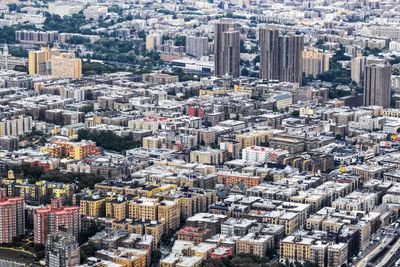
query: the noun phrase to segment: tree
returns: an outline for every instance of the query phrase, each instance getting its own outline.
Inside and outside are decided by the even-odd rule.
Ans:
[[[315,80],[315,78],[311,75],[306,75],[303,71],[302,76],[302,86],[306,86],[307,85],[311,82]]]
[[[26,49],[21,46],[10,46],[9,48],[9,52],[12,56],[19,57],[28,57],[28,53],[27,49]]]
[[[273,182],[273,175],[269,174],[263,179],[265,182]]]
[[[314,263],[307,260],[304,262],[305,263],[299,266],[308,267],[317,267],[317,264]]]
[[[62,18],[58,15],[45,12],[45,17],[46,17],[43,28],[45,30],[53,30],[61,32],[77,33],[81,32],[80,28],[84,25],[86,24],[85,16],[82,13],[74,14],[71,16],[65,16]]]
[[[320,49],[325,50],[326,48],[324,44],[324,41],[322,39],[318,39],[316,43],[315,44],[316,47]]]
[[[122,9],[119,5],[116,4],[113,4],[112,6],[108,8],[108,12],[111,12],[116,13],[120,15],[122,15],[123,11],[123,7]]]
[[[9,12],[16,11],[18,6],[16,5],[18,4],[12,3],[11,3],[7,5],[9,10]]]
[[[290,114],[294,117],[299,117],[299,111],[297,110],[295,110]]]
[[[153,250],[151,253],[151,265],[156,267],[159,262],[162,256],[161,252],[159,251],[161,250]]]
[[[81,263],[86,263],[88,257],[92,257],[95,256],[95,252],[100,249],[99,245],[98,245],[94,243],[90,242],[86,244],[81,246],[80,249],[80,257]]]
[[[80,232],[78,238],[79,244],[83,244],[87,242],[89,238],[90,237],[94,236],[96,233],[101,231],[105,228],[97,221],[90,220],[88,228],[87,226],[86,229],[86,230]]]
[[[68,42],[66,43],[72,44],[76,44],[74,45],[81,44],[88,44],[90,43],[90,39],[86,37],[80,36],[73,36],[65,42]]]
[[[26,72],[27,74],[28,70],[26,66],[25,66],[16,65],[13,69],[13,70],[21,72]]]
[[[378,48],[372,48],[372,49],[368,47],[366,47],[363,51],[363,55],[366,56],[372,55],[377,56],[382,52],[382,50]]]
[[[44,171],[42,167],[40,166],[34,166],[25,163],[25,164],[20,165],[18,166],[14,166],[12,169],[16,175],[27,178],[38,179],[44,174]]]
[[[247,68],[243,68],[241,72],[241,75],[244,76],[249,76],[249,70]]]
[[[15,28],[13,27],[5,26],[1,28],[0,33],[0,43],[4,44],[5,43],[9,44],[11,43],[15,43]]]
[[[245,46],[244,41],[242,40],[240,40],[240,53],[248,53],[249,51]]]
[[[103,131],[99,132],[95,131],[91,131],[84,129],[78,130],[78,141],[85,140],[90,140],[94,141],[98,145],[106,149],[115,151],[120,152],[140,146],[140,142],[134,141],[132,136],[127,136],[123,137],[117,135],[111,131]]]
[[[175,45],[178,46],[186,46],[186,36],[178,36],[175,40]]]
[[[33,248],[35,252],[43,251],[45,248],[43,244],[34,244],[34,247]]]

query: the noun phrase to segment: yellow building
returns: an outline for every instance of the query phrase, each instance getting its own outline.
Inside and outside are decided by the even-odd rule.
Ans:
[[[337,234],[342,227],[344,223],[342,222],[337,218],[327,218],[329,219],[325,219],[322,223],[322,231],[332,232]]]
[[[118,220],[116,221],[122,220],[126,218],[127,210],[127,201],[123,200],[125,199],[118,198],[120,199],[115,199],[107,201],[106,204],[106,216]]]
[[[204,260],[202,257],[196,256],[184,256],[174,255],[170,255],[160,261],[160,267],[201,267]]]
[[[160,186],[154,183],[150,183],[150,185],[149,186],[139,187],[133,190],[126,189],[126,195],[132,194],[133,195],[137,195],[143,197],[150,198],[154,196],[155,194],[164,192],[168,192],[171,190],[176,188],[178,186],[174,184],[164,184]]]
[[[199,94],[200,96],[207,95],[222,94],[226,94],[227,92],[228,91],[224,88],[220,88],[222,89],[209,90],[211,89],[201,89],[199,90]]]
[[[383,113],[383,116],[390,117],[394,117],[399,118],[400,116],[400,109],[394,109],[388,108],[390,109],[385,109]]]
[[[152,149],[160,148],[165,139],[163,138],[151,136],[148,136],[143,138],[143,148],[147,148]]]
[[[190,162],[200,163],[213,165],[217,165],[222,164],[224,159],[223,155],[223,151],[215,149],[209,149],[207,150],[199,150],[191,151],[190,154]]]
[[[165,227],[167,232],[170,230],[175,230],[179,228],[180,224],[180,215],[181,213],[180,208],[180,204],[176,201],[169,201],[165,200],[161,202],[160,203],[158,207],[158,221],[163,222],[165,223]]]
[[[50,155],[57,155],[57,157],[61,157],[59,154],[61,149],[62,156],[67,156],[72,159],[80,160],[87,156],[92,155],[99,155],[101,151],[100,149],[96,147],[96,143],[92,141],[83,140],[79,142],[54,141],[51,145],[44,146],[40,151],[50,153]]]
[[[300,217],[298,213],[283,211],[285,212],[272,212],[265,214],[264,221],[265,222],[273,224],[277,224],[282,225],[284,226],[285,232],[287,235],[291,234],[297,230],[299,226],[299,217]]]
[[[315,77],[319,74],[321,74],[329,70],[329,64],[330,54],[325,52],[319,51],[317,49],[313,48],[309,48],[308,50],[303,51],[302,55],[303,57],[302,69],[304,73],[308,76],[309,75]]]
[[[145,198],[141,198],[139,199],[130,201],[128,205],[128,217],[137,220],[148,220],[152,221],[157,220],[157,211],[158,203],[157,199]]]
[[[280,253],[281,259],[286,260],[293,261],[297,260],[298,261],[312,260],[312,245],[314,244],[315,240],[311,238],[302,237],[298,236],[288,236],[282,240],[280,246]]]
[[[126,249],[128,250],[124,251],[119,255],[114,256],[112,261],[125,267],[147,267],[147,257],[148,251],[144,250],[134,249]]]
[[[321,230],[322,228],[322,222],[323,222],[325,218],[323,216],[319,215],[312,215],[311,217],[307,219],[306,224],[306,229],[309,230]]]
[[[60,78],[81,79],[82,77],[82,60],[78,58],[76,58],[74,53],[62,53],[59,55],[53,55],[51,58],[51,75],[56,78]]]
[[[65,197],[69,198],[72,197],[72,193],[74,190],[72,185],[70,184],[49,183],[48,183],[46,185],[48,190],[50,190],[52,194],[52,197],[58,198]]]
[[[314,109],[310,107],[301,107],[299,110],[299,115],[302,116],[310,116],[314,115]]]
[[[235,92],[239,92],[249,94],[250,94],[251,96],[252,92],[250,89],[246,89],[242,86],[238,85],[234,85],[233,91]]]
[[[238,254],[242,253],[247,254],[252,254],[261,257],[265,257],[268,249],[272,249],[274,246],[274,239],[271,235],[260,236],[253,233],[249,233],[249,234],[243,237],[242,237],[236,241],[236,253]]]
[[[213,251],[217,248],[217,244],[202,242],[195,246],[191,247],[192,253],[194,256],[200,257],[205,260],[210,257]]]
[[[146,36],[146,50],[150,51],[151,50],[156,49],[156,47],[162,43],[162,39],[160,34],[151,34]]]
[[[64,153],[63,147],[59,146],[55,144],[46,144],[46,145],[40,148],[40,152],[44,153],[48,153],[52,158],[61,158],[63,155],[63,151]]]
[[[91,217],[103,217],[105,214],[106,204],[106,200],[105,198],[97,197],[98,196],[90,197],[92,196],[85,198],[80,200],[80,211],[81,215],[83,215]]]
[[[181,215],[181,219],[185,220],[190,217],[198,213],[202,212],[206,212],[208,208],[208,205],[215,203],[217,200],[217,196],[215,192],[214,191],[210,191],[205,194],[191,194],[179,196],[178,201],[180,205]]]
[[[145,224],[144,229],[144,234],[150,235],[153,236],[153,249],[158,249],[160,244],[162,235],[164,234],[165,224],[162,222],[152,222],[148,224]]]
[[[164,233],[165,226],[163,222],[153,221],[134,220],[130,219],[125,220],[112,222],[112,230],[126,229],[129,233],[133,233],[143,235],[145,234],[153,236],[153,249],[158,249],[160,244],[161,238]]]
[[[272,132],[268,131],[252,131],[254,132],[245,133],[236,135],[236,141],[237,141],[242,144],[242,148],[244,148],[252,146],[258,146],[264,143],[268,140],[268,138],[272,136]]]
[[[48,47],[45,47],[38,51],[30,50],[28,56],[28,69],[29,75],[50,75],[51,65],[51,60],[53,56],[58,56],[61,52],[57,49],[52,49]]]

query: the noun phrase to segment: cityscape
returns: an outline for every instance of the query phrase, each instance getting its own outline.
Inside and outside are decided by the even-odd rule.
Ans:
[[[0,267],[92,267],[400,267],[400,0],[5,0],[0,0]]]

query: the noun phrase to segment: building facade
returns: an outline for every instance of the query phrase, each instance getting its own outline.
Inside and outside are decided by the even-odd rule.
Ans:
[[[22,197],[7,197],[6,189],[1,189],[0,192],[0,243],[11,243],[14,237],[24,234],[25,230],[24,201]]]
[[[75,237],[65,232],[60,231],[59,233],[55,234],[51,234],[46,242],[45,247],[45,254],[46,266],[51,267],[70,267],[79,265],[80,261],[80,256],[79,245]]]
[[[364,100],[363,102],[364,106],[378,105],[386,108],[390,107],[391,89],[391,66],[385,63],[379,64],[372,63],[374,64],[368,64],[365,69],[364,86]]]
[[[268,26],[259,29],[260,46],[260,78],[266,80],[276,80],[288,82],[301,83],[302,75],[302,55],[304,47],[304,37],[300,35],[295,35],[291,33],[287,33],[286,35],[281,35],[276,27]]]
[[[221,77],[227,75],[234,77],[238,77],[240,74],[240,34],[237,30],[236,32],[237,26],[231,22],[225,21],[220,21],[215,24],[214,41],[214,54],[215,76]]]
[[[51,75],[56,78],[60,78],[81,79],[82,77],[82,60],[78,58],[76,58],[74,53],[62,53],[59,55],[53,55],[51,59]]]
[[[58,233],[60,226],[64,228],[73,236],[77,239],[80,229],[80,210],[78,206],[64,207],[62,205],[62,198],[51,199],[51,205],[35,210],[33,217],[34,217],[34,242],[37,243],[44,244],[47,240],[50,234]]]

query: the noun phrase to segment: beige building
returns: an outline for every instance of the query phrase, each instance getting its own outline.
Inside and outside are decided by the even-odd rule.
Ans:
[[[51,62],[51,75],[56,78],[60,78],[81,79],[82,77],[82,60],[78,58],[76,58],[74,53],[62,53],[58,55],[52,55]]]
[[[264,222],[275,224],[283,225],[285,230],[285,233],[288,235],[293,233],[298,229],[299,225],[300,217],[299,213],[290,212],[284,211],[272,211],[270,212],[265,214],[264,217]]]
[[[191,151],[190,154],[190,162],[201,163],[205,164],[218,165],[223,163],[223,151],[214,149],[209,149],[207,150],[199,150]]]
[[[267,141],[269,137],[272,137],[272,132],[263,130],[259,131],[255,131],[247,133],[237,134],[236,137],[236,141],[237,141],[241,144],[242,148],[244,148],[252,146],[258,146],[262,145]]]
[[[346,243],[331,244],[324,241],[316,241],[311,247],[311,251],[312,261],[317,264],[317,266],[335,267],[339,267],[343,265],[343,264],[347,264],[348,256],[348,244]]]
[[[282,260],[286,260],[293,261],[297,260],[298,261],[312,260],[312,246],[315,242],[315,240],[311,238],[298,236],[288,236],[282,240],[280,246],[280,255]]]
[[[252,233],[250,233],[245,236],[241,238],[236,241],[236,253],[252,254],[261,257],[265,257],[268,249],[269,249],[273,248],[274,244],[274,239],[272,236],[266,235],[259,235]]]
[[[134,200],[129,202],[128,207],[128,217],[131,218],[138,220],[143,220],[141,219],[153,221],[157,220],[157,211],[158,203],[156,199],[146,198],[139,198],[141,199]]]
[[[329,267],[333,267],[342,266],[343,264],[347,264],[348,256],[348,244],[346,243],[339,243],[337,244],[332,244],[328,246],[327,261],[327,266]]]
[[[160,203],[158,207],[158,221],[163,222],[165,223],[166,231],[179,229],[180,223],[180,214],[181,216],[180,203],[177,201],[169,201],[165,200],[161,202]]]
[[[38,51],[30,50],[28,56],[28,71],[29,75],[50,75],[51,73],[51,60],[53,56],[57,56],[60,55],[60,51],[57,49],[46,47],[45,47]]]
[[[147,148],[152,149],[160,148],[163,143],[164,143],[165,139],[165,138],[158,137],[152,136],[147,136],[149,137],[144,137],[142,142],[143,144],[143,148]]]
[[[313,48],[309,48],[309,49],[302,52],[303,61],[302,62],[302,68],[303,74],[304,72],[306,76],[310,75],[314,77],[329,70],[329,64],[330,54],[325,52],[319,51],[317,49]]]
[[[86,216],[92,217],[96,218],[105,216],[106,202],[106,198],[95,196],[89,196],[80,200],[79,207],[80,205],[80,214]],[[113,207],[109,206],[109,210]]]
[[[162,38],[160,34],[153,33],[155,34],[146,35],[146,50],[149,51],[158,48],[156,47],[162,44]]]
[[[366,57],[361,54],[363,53],[358,52],[356,56],[351,61],[351,77],[353,81],[359,84],[360,84],[363,79],[365,69],[366,61]]]
[[[28,116],[20,116],[15,118],[0,120],[0,137],[9,136],[18,136],[30,132],[33,126],[32,119],[32,117]]]
[[[120,198],[121,199],[113,199],[106,202],[106,217],[109,217],[114,219],[118,221],[122,220],[126,218],[127,210],[127,203],[124,199]]]

